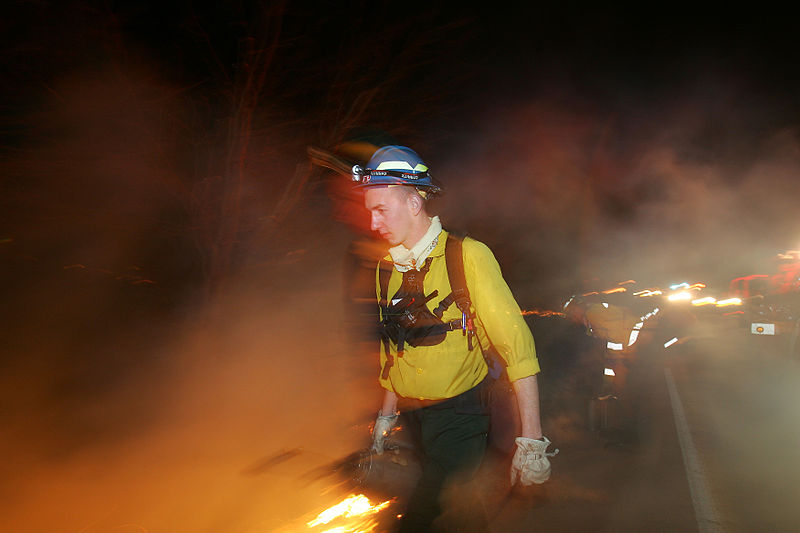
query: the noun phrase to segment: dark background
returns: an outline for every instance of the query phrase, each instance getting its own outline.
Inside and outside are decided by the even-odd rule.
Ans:
[[[277,228],[298,209],[308,220],[309,206],[325,225],[328,188],[318,186],[336,178],[318,169],[299,172],[308,145],[332,149],[361,127],[379,131],[420,152],[449,191],[439,208],[449,225],[465,228],[490,243],[509,268],[508,275],[545,292],[555,282],[560,287],[537,304],[550,306],[596,277],[605,283],[637,276],[652,284],[685,277],[711,278],[719,284],[757,268],[762,258],[796,245],[798,227],[783,203],[794,190],[798,110],[796,52],[789,18],[776,13],[673,6],[660,12],[535,6],[499,9],[448,4],[409,5],[350,3],[328,8],[294,3],[235,2],[206,8],[187,2],[159,4],[143,2],[14,2],[3,21],[4,225],[11,254],[59,255],[58,261],[85,262],[75,250],[90,240],[115,240],[120,254],[172,291],[215,284],[278,246]]]

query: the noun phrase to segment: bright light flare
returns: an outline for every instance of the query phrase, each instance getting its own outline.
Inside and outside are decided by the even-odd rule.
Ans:
[[[707,287],[707,285],[701,282],[690,284],[686,282],[681,283],[674,284],[669,287],[672,291],[684,289],[682,290],[700,290]]]
[[[710,297],[699,298],[699,299],[692,300],[691,304],[694,306],[698,306],[711,305],[716,303],[716,299],[713,297],[708,296]]]
[[[682,301],[691,300],[691,294],[687,291],[683,291],[671,294],[667,298],[668,300],[673,302],[678,301]]]
[[[742,301],[741,298],[736,297],[730,298],[717,301],[716,304],[717,307],[723,307],[735,305],[742,305]]]
[[[640,291],[639,291],[633,294],[638,297],[650,297],[662,295],[662,291],[657,289],[651,290],[652,289],[648,289]]]
[[[616,375],[613,369],[609,368],[605,368],[604,371],[604,375],[609,376],[614,376]]]
[[[787,260],[793,260],[800,259],[800,250],[788,250],[784,253],[780,253],[776,256],[780,259]]]
[[[332,528],[323,530],[327,533],[365,533],[374,530],[378,524],[372,517],[390,505],[391,501],[385,501],[376,505],[372,505],[369,499],[362,494],[357,495],[350,495],[341,502],[326,509],[319,513],[316,518],[306,523],[308,528],[314,528],[320,525],[326,525],[335,521]]]
[[[664,344],[664,348],[668,348],[670,346],[674,344],[678,341],[678,339],[677,337],[673,337],[673,338],[665,343]]]

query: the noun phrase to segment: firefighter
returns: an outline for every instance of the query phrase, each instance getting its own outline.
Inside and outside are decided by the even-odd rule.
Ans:
[[[376,291],[381,311],[380,385],[386,390],[373,430],[373,450],[383,454],[385,440],[403,412],[422,446],[422,473],[401,523],[401,531],[428,531],[435,518],[443,512],[440,498],[445,487],[468,481],[477,471],[486,449],[489,421],[486,391],[491,380],[485,354],[491,346],[502,360],[516,396],[521,428],[511,466],[511,484],[532,485],[546,482],[551,472],[547,449],[550,442],[543,434],[540,420],[537,375],[540,369],[531,333],[489,247],[471,238],[457,239],[442,228],[439,218],[428,214],[427,200],[442,191],[417,153],[407,147],[392,145],[378,149],[364,168],[353,166],[353,178],[364,191],[364,202],[371,216],[371,228],[392,246],[376,270]]]

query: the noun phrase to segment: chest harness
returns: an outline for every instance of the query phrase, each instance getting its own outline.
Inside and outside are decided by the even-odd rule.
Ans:
[[[428,295],[424,294],[423,282],[433,260],[429,256],[420,270],[411,269],[403,273],[401,286],[390,302],[387,298],[389,281],[394,267],[390,260],[382,259],[379,264],[380,306],[380,320],[379,329],[386,356],[386,361],[381,374],[382,379],[387,379],[394,360],[389,348],[390,341],[396,346],[397,357],[403,357],[405,346],[433,346],[443,342],[448,332],[460,330],[467,340],[469,350],[473,350],[473,339],[475,335],[474,318],[465,278],[462,250],[463,237],[448,234],[445,246],[445,261],[451,290],[450,294],[441,300],[432,313],[425,304],[438,296],[438,289]],[[442,319],[442,315],[454,302],[461,313],[462,317],[445,323]]]

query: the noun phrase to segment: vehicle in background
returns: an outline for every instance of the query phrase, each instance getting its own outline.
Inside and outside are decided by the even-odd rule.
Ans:
[[[591,367],[583,369],[591,373],[584,381],[588,386],[588,425],[591,430],[630,432],[635,425],[637,391],[642,381],[640,359],[654,356],[690,339],[696,320],[694,309],[691,302],[706,285],[699,283],[691,284],[685,283],[675,284],[667,288],[639,288],[634,280],[627,280],[607,289],[587,292],[570,297],[563,307],[564,315],[569,321],[582,327],[587,336],[597,340],[601,351]]]
[[[792,358],[800,359],[800,251],[790,251],[776,256],[772,273],[766,274],[756,274],[735,278],[730,283],[729,290],[730,296],[740,298],[743,303],[743,324],[748,335],[755,339],[760,338],[764,340],[754,346],[765,347]]]

